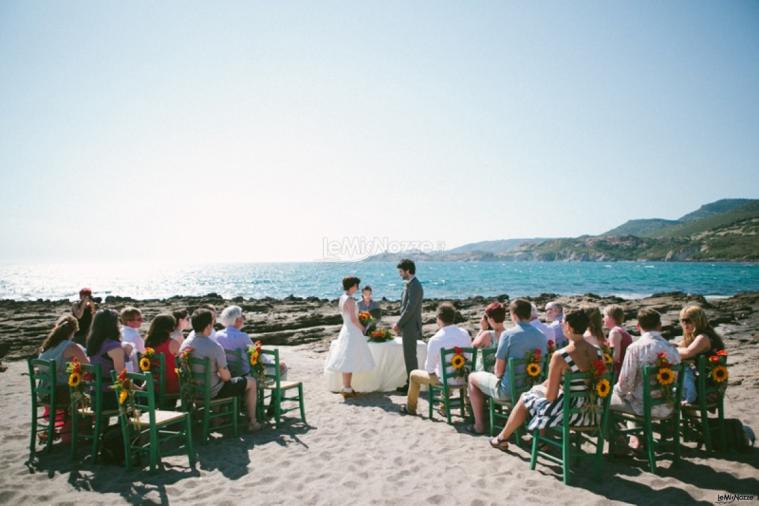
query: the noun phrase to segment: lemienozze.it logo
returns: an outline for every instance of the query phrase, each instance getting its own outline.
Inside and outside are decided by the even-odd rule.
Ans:
[[[717,504],[728,504],[736,502],[753,501],[757,500],[757,495],[739,494],[730,494],[726,493],[724,494],[719,494],[717,500]]]

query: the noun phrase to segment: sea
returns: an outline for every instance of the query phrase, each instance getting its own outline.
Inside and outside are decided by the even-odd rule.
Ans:
[[[179,295],[197,296],[215,293],[227,298],[241,296],[247,298],[315,297],[333,299],[341,295],[341,281],[344,276],[354,275],[373,288],[375,299],[398,300],[402,290],[402,283],[394,262],[302,262],[288,263],[168,264],[164,263],[0,265],[0,299],[26,300],[49,299],[75,299],[81,287],[91,287],[95,296],[105,297],[111,295],[130,297],[136,299],[161,299]],[[512,297],[553,293],[565,295],[592,293],[630,298],[640,298],[656,293],[678,291],[714,297],[727,297],[742,291],[759,291],[759,264],[747,263],[616,262],[419,262],[416,274],[423,284],[425,297],[459,299],[477,295],[488,296],[507,294]]]

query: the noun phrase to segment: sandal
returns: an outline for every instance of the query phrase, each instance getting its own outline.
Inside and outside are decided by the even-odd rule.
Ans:
[[[489,442],[492,447],[499,450],[504,451],[508,450],[509,444],[506,439],[501,439],[499,435],[495,437],[490,439]]]
[[[475,435],[481,435],[485,434],[485,431],[481,432],[476,430],[475,426],[473,424],[469,424],[465,426],[465,431],[470,434]]]

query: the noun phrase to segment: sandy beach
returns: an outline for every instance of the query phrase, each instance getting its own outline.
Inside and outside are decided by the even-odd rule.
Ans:
[[[164,470],[152,475],[145,470],[126,472],[122,467],[70,462],[68,448],[60,445],[34,465],[27,465],[30,410],[28,377],[23,375],[27,364],[19,358],[29,354],[40,341],[10,336],[10,328],[46,328],[66,305],[61,302],[0,303],[1,339],[13,344],[8,370],[0,375],[3,384],[1,429],[0,504],[25,504],[220,503],[263,502],[269,504],[507,504],[513,501],[572,504],[633,503],[713,504],[724,494],[759,494],[759,448],[737,456],[708,455],[691,443],[684,447],[682,462],[671,468],[669,459],[660,460],[660,476],[649,473],[643,460],[634,458],[606,459],[602,480],[593,481],[588,465],[582,465],[572,486],[564,486],[554,465],[539,464],[535,472],[529,470],[528,452],[517,448],[505,453],[490,448],[486,437],[467,434],[459,417],[452,426],[439,420],[398,415],[398,407],[406,398],[394,393],[370,393],[345,402],[327,390],[322,372],[328,342],[336,333],[334,303],[318,300],[236,301],[251,313],[250,330],[267,344],[274,343],[290,367],[290,378],[304,381],[308,425],[293,416],[278,430],[270,426],[258,434],[219,438],[204,446],[196,445],[199,461],[194,471],[187,466],[187,457],[181,454],[164,455]],[[759,359],[759,294],[746,294],[707,303],[708,315],[719,322],[730,354],[730,381],[726,399],[726,413],[759,430],[759,407],[756,402],[759,378],[753,366]],[[655,307],[664,313],[666,331],[672,332],[675,313],[689,297],[682,294],[667,294],[646,299],[622,302],[631,313],[642,305]],[[457,302],[465,327],[471,330],[489,299],[473,298]],[[198,302],[181,300],[138,302],[149,318],[163,308]],[[424,302],[425,336],[431,336],[434,301]],[[610,299],[588,296],[559,299],[575,304],[584,301],[604,304]],[[390,322],[397,313],[397,302],[383,304]],[[116,308],[126,303],[120,300],[108,303]],[[420,401],[420,412],[426,413],[426,401]]]

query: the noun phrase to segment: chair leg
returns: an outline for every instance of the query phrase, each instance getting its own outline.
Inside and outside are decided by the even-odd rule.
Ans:
[[[272,397],[270,401],[274,403],[275,419],[275,427],[279,430],[281,418],[281,412],[282,392],[279,390],[272,390]]]
[[[239,409],[239,399],[235,397],[233,400],[233,415],[232,419],[233,429],[233,433],[236,438],[239,434],[239,415],[238,417]]]
[[[51,449],[55,433],[55,428],[57,413],[57,411],[54,406],[51,405],[50,411],[50,415],[48,421],[48,425],[47,430],[48,434],[48,438],[46,442],[44,452],[49,453]]]
[[[75,406],[72,406],[72,413],[71,417],[72,421],[71,430],[71,448],[70,457],[73,462],[76,463],[77,448],[78,432],[78,422],[79,422],[77,410]]]
[[[571,447],[572,447],[570,438],[570,434],[568,430],[564,429],[562,431],[562,461],[563,481],[565,485],[569,484],[570,477]]]
[[[195,454],[193,446],[192,437],[192,424],[190,416],[188,412],[185,416],[185,444],[189,462],[189,466],[194,469],[195,463]]]
[[[207,444],[209,440],[210,412],[210,406],[208,406],[203,408],[203,417],[202,438],[203,444]]]
[[[602,465],[604,449],[604,441],[605,443],[604,435],[603,424],[598,430],[596,451],[594,459],[594,476],[596,480],[600,480],[601,476]]]
[[[726,452],[727,448],[726,439],[724,420],[724,406],[721,400],[718,407],[718,413],[720,436],[720,440],[722,451]]]
[[[494,403],[492,399],[488,397],[487,400],[488,406],[488,410],[489,418],[488,423],[489,435],[494,438],[495,435],[495,423],[494,419],[495,415]]]
[[[434,403],[435,403],[434,388],[431,384],[428,387],[428,417],[431,421],[433,419]]]
[[[93,439],[92,444],[91,453],[93,464],[96,464],[98,459],[99,448],[101,432],[101,423],[102,417],[96,413],[93,424],[94,426],[92,435]]]
[[[447,422],[449,425],[452,424],[451,412],[450,399],[450,391],[446,390],[444,390],[444,406],[446,414]]]
[[[680,434],[678,429],[680,424],[679,421],[679,416],[677,413],[673,422],[673,443],[674,447],[673,452],[674,455],[673,460],[673,464],[679,461],[680,457]]]
[[[540,433],[538,428],[533,432],[532,447],[530,465],[530,470],[535,470],[538,455],[539,441]]]
[[[298,385],[299,406],[301,418],[303,423],[305,424],[306,422],[304,403],[303,388],[303,387],[302,383]]]
[[[36,451],[36,444],[38,421],[38,407],[34,398],[36,395],[33,391],[32,410],[31,435],[29,447],[30,453],[30,461],[34,455]]]
[[[714,450],[711,436],[711,432],[708,421],[708,413],[705,407],[701,407],[700,414],[704,442],[706,449],[709,453]]]
[[[656,474],[656,463],[653,430],[652,424],[650,419],[647,419],[644,424],[644,428],[646,445],[649,464],[650,472]]]

